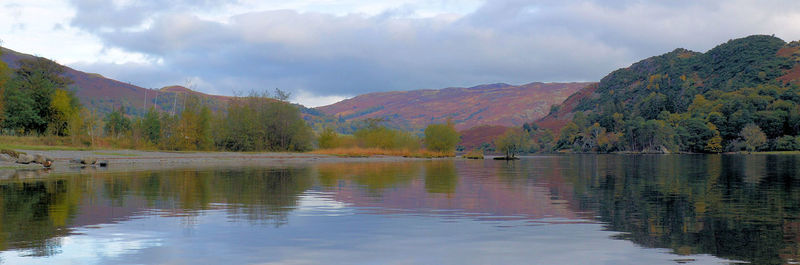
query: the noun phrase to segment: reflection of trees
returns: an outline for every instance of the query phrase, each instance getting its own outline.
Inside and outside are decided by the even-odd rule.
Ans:
[[[269,221],[274,221],[276,225],[285,223],[288,213],[296,207],[301,194],[312,186],[311,176],[308,168],[298,168],[296,169],[282,169],[233,171],[220,174],[222,177],[215,178],[210,184],[215,187],[215,191],[223,197],[225,202],[236,206],[228,209],[236,215],[243,215],[247,220],[260,222]]]
[[[65,236],[68,232],[65,228],[69,220],[76,212],[78,203],[81,198],[82,190],[75,183],[64,180],[54,180],[56,181],[16,182],[0,184],[0,242],[0,250],[12,248],[30,249],[30,255],[37,256],[45,256],[57,253],[61,243],[54,236]]]
[[[191,218],[201,210],[219,208],[221,203],[232,218],[241,218],[249,221],[279,224],[285,223],[289,212],[296,207],[300,195],[313,185],[309,168],[259,169],[254,168],[207,171],[176,171],[136,172],[120,174],[96,174],[92,176],[73,176],[15,182],[0,182],[0,250],[13,249],[29,249],[33,255],[44,256],[58,253],[60,246],[58,237],[69,235],[71,222],[81,208],[108,209],[107,206],[129,208],[131,212],[142,207],[141,202],[147,203],[148,207],[174,213]],[[114,216],[83,216],[93,223],[107,223],[115,221]]]
[[[104,179],[106,183],[128,182],[124,186],[132,187],[130,191],[145,198],[151,207],[160,208],[167,208],[176,201],[178,210],[190,215],[195,213],[199,210],[211,209],[215,203],[227,204],[232,217],[246,219],[252,221],[274,221],[278,224],[283,223],[289,211],[296,206],[299,195],[311,187],[311,180],[308,168],[286,168],[280,169],[247,168],[243,169],[230,169],[211,171],[167,171],[145,173],[146,177],[137,176],[123,176]]]
[[[782,264],[787,257],[797,258],[797,219],[800,215],[800,190],[798,186],[797,157],[793,156],[630,156],[607,160],[599,158],[596,172],[603,174],[597,183],[583,182],[587,187],[582,195],[584,201],[590,204],[581,204],[597,210],[601,220],[607,222],[610,230],[628,232],[619,236],[648,247],[670,248],[680,254],[708,253],[727,258],[750,261],[756,264]],[[570,177],[574,179],[585,178],[579,174]]]
[[[425,188],[428,193],[443,193],[450,194],[454,193],[458,182],[458,177],[456,173],[455,164],[451,161],[434,161],[425,164]]]

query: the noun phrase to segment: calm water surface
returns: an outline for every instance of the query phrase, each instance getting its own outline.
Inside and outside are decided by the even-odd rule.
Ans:
[[[124,173],[85,172],[81,174],[0,180],[0,264],[445,264],[728,264],[749,262],[755,264],[793,264],[800,260],[800,156],[744,155],[676,155],[644,156],[612,155],[533,156],[516,162],[451,160],[386,163],[347,163],[268,168],[228,168],[209,170],[148,171]]]

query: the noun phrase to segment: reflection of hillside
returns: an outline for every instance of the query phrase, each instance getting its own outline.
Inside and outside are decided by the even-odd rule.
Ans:
[[[796,222],[800,208],[800,190],[798,190],[797,156],[638,156],[627,159],[598,159],[598,171],[607,173],[595,183],[589,183],[582,195],[611,230],[627,232],[620,237],[648,247],[669,248],[680,254],[710,253],[716,256],[748,261],[758,264],[783,264],[790,258],[796,259],[798,251]]]
[[[515,178],[502,178],[502,171],[515,171],[509,163],[494,161],[458,161],[447,160],[418,163],[357,163],[322,165],[317,167],[321,181],[330,190],[335,191],[335,200],[350,203],[358,207],[378,207],[391,209],[426,210],[457,210],[467,213],[485,214],[495,216],[517,216],[525,218],[544,218],[553,217],[574,219],[578,216],[568,208],[568,204],[552,194],[547,186],[527,185],[523,182],[519,184]],[[372,181],[381,181],[382,185],[375,184],[367,185],[367,190],[359,188],[369,176],[376,176]]]
[[[324,196],[357,207],[368,207],[375,212],[427,213],[436,212],[475,217],[538,219],[543,218],[596,219],[606,224],[609,230],[624,232],[618,237],[646,247],[670,249],[679,254],[707,254],[759,264],[782,264],[800,257],[800,156],[688,156],[569,155],[533,157],[511,162],[500,161],[442,160],[386,163],[355,163],[319,164],[303,168],[265,169],[221,169],[209,171],[165,171],[67,176],[25,180],[0,181],[0,250],[22,249],[31,255],[50,255],[60,250],[59,238],[70,234],[74,227],[111,223],[144,215],[178,216],[191,224],[196,216],[209,209],[225,211],[228,218],[250,222],[283,225],[306,191],[319,189]]]
[[[43,179],[20,182],[0,182],[0,250],[13,249],[28,249],[32,255],[43,256],[56,254],[60,246],[58,238],[69,234],[74,227],[112,223],[128,219],[148,210],[162,215],[187,217],[189,221],[200,210],[222,208],[229,212],[231,218],[247,220],[252,222],[281,224],[285,222],[289,211],[296,207],[299,195],[312,186],[308,169],[237,169],[201,172],[187,171],[138,172],[123,174],[98,174],[91,176],[72,176],[50,179]]]

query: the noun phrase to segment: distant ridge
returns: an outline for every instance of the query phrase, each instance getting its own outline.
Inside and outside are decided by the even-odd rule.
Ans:
[[[519,126],[526,122],[543,117],[549,112],[551,105],[560,103],[570,95],[591,83],[585,82],[563,83],[537,83],[516,86],[502,83],[480,85],[467,88],[452,87],[436,90],[430,89],[420,90],[371,93],[358,96],[329,105],[316,108],[326,114],[339,117],[346,120],[358,120],[370,118],[385,118],[408,129],[420,129],[431,123],[442,123],[451,118],[455,123],[457,129],[462,130],[482,125]]]

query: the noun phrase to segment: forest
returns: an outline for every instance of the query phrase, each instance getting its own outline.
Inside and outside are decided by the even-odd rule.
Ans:
[[[530,151],[619,152],[659,152],[713,153],[747,151],[787,151],[800,150],[800,89],[796,83],[788,81],[785,74],[800,62],[800,42],[787,43],[773,36],[752,36],[734,40],[718,46],[705,53],[697,53],[682,49],[647,59],[614,72],[603,78],[592,95],[581,99],[571,114],[571,119],[558,133],[538,126],[535,122],[525,124],[522,129],[531,135]],[[555,106],[551,111],[556,112],[565,106]]]

